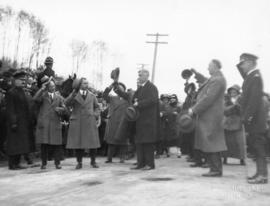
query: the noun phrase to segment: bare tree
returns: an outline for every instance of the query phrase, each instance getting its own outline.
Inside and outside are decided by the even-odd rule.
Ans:
[[[17,41],[14,57],[14,61],[18,61],[18,57],[19,49],[20,41],[21,37],[22,27],[27,21],[28,23],[29,18],[29,14],[26,12],[22,10],[17,14],[17,16],[16,21],[17,19],[18,32]]]
[[[92,74],[94,78],[93,81],[97,88],[102,88],[103,84],[103,80],[104,68],[105,57],[108,51],[107,44],[103,41],[97,40],[99,41],[93,41],[91,47],[92,48],[91,55],[93,59],[92,59],[94,62],[94,67],[92,71]]]
[[[86,58],[88,50],[88,46],[86,42],[79,40],[72,40],[71,44],[70,45],[72,52],[73,67],[73,71],[75,71],[75,73],[79,73],[78,72],[81,64]]]
[[[1,7],[0,10],[0,19],[3,30],[2,31],[3,36],[2,43],[2,57],[3,59],[6,55],[6,50],[8,50],[9,44],[9,42],[7,42],[7,34],[11,19],[14,14],[14,12],[11,7],[4,7],[6,8]]]

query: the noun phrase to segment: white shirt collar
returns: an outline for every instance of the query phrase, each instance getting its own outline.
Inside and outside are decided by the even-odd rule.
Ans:
[[[52,92],[48,92],[48,94],[50,97],[54,97],[54,92],[50,93]]]
[[[86,95],[86,92],[88,91],[84,90],[80,90],[80,94],[82,95]]]
[[[257,70],[259,70],[255,68],[255,69],[250,70],[247,74],[247,76],[253,72]]]
[[[147,79],[147,81],[141,84],[140,86],[142,87],[146,86],[145,85],[148,81]]]

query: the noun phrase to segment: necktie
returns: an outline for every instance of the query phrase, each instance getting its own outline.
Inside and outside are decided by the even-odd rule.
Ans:
[[[85,101],[86,97],[86,91],[83,91],[83,98]]]
[[[53,101],[53,94],[50,94],[50,99],[52,103]]]

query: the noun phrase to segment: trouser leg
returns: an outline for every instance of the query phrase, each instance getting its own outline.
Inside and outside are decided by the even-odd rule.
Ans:
[[[125,159],[126,154],[127,150],[127,146],[125,145],[120,145],[119,147],[119,151],[120,161],[124,161]]]
[[[254,140],[253,145],[256,158],[256,162],[257,174],[266,177],[268,176],[268,171],[266,157],[266,152],[265,147],[266,143],[266,139],[264,135],[265,134],[255,134],[257,135],[253,135],[250,137],[255,139]]]
[[[78,163],[82,163],[83,153],[84,155],[84,150],[82,149],[76,149],[76,158]]]
[[[107,154],[108,152],[107,157],[108,161],[112,161],[113,156],[115,152],[115,146],[111,144],[109,144],[108,146],[108,150]]]
[[[96,163],[96,159],[97,149],[90,149],[90,154],[91,164],[95,164]]]
[[[48,150],[48,145],[46,144],[41,144],[41,155],[42,165],[47,165]]]
[[[136,144],[137,160],[137,167],[144,167],[145,165],[144,155],[143,148],[143,144]]]
[[[155,166],[154,159],[154,144],[152,143],[145,143],[147,144],[143,144],[143,150],[145,161],[145,165],[147,165],[151,167],[152,168],[156,167]]]
[[[211,153],[208,153],[207,155],[207,159],[210,167],[210,171],[214,172],[218,172],[222,173],[222,164],[221,153],[219,152],[215,152]]]
[[[54,145],[52,146],[54,150],[54,157],[55,165],[59,165],[60,163],[62,152],[62,145]]]
[[[194,150],[194,159],[196,164],[200,164],[200,166],[203,162],[202,161],[202,152],[198,150]]]

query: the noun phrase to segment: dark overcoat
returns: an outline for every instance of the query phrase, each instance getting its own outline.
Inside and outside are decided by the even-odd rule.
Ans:
[[[109,105],[108,116],[107,115],[108,121],[106,126],[105,135],[105,140],[108,144],[121,145],[126,145],[128,144],[128,140],[129,134],[128,127],[129,121],[125,118],[126,112],[127,107],[130,105],[128,99],[127,100],[127,95],[122,97],[118,96],[109,96],[109,92],[108,87],[104,92],[103,96],[106,101],[107,101]]]
[[[64,100],[58,93],[54,93],[54,95],[53,100],[51,100],[47,92],[34,100],[37,101],[40,106],[37,123],[36,134],[36,143],[39,144],[61,145],[62,145],[63,141],[62,140],[62,131],[61,118],[60,114],[55,111],[56,107],[61,107],[65,111]]]
[[[226,81],[221,71],[219,71],[212,75],[210,79],[201,86],[198,92],[197,103],[191,108],[197,117],[196,121],[195,138],[195,148],[204,152],[219,152],[224,151],[227,149],[225,141],[224,132],[223,122],[224,114],[224,95],[226,87]]]
[[[147,81],[145,85],[141,87],[138,88],[134,95],[133,100],[137,99],[138,103],[137,107],[139,111],[140,115],[136,121],[136,132],[135,143],[141,144],[144,143],[155,143],[157,140],[159,126],[160,122],[159,103],[158,88],[157,90],[156,86],[149,81]]]
[[[12,155],[25,154],[33,151],[34,147],[34,123],[31,106],[30,97],[31,96],[27,97],[23,89],[16,87],[10,89],[7,94],[6,105],[6,111],[7,117],[6,115],[7,125],[7,151],[8,155]]]
[[[244,122],[246,131],[253,134],[256,133],[262,133],[266,132],[267,124],[267,115],[265,111],[263,99],[263,83],[261,75],[259,71],[260,70],[256,70],[250,73],[251,74],[246,75],[242,86],[242,94],[240,99],[241,111],[241,115],[243,122]]]
[[[98,133],[97,123],[97,119],[99,115],[99,107],[98,102],[94,94],[88,91],[85,101],[79,92],[74,98],[71,94],[65,101],[67,106],[72,106],[72,112],[70,118],[70,123],[69,128],[66,148],[71,149],[94,149],[100,147],[100,143]]]

